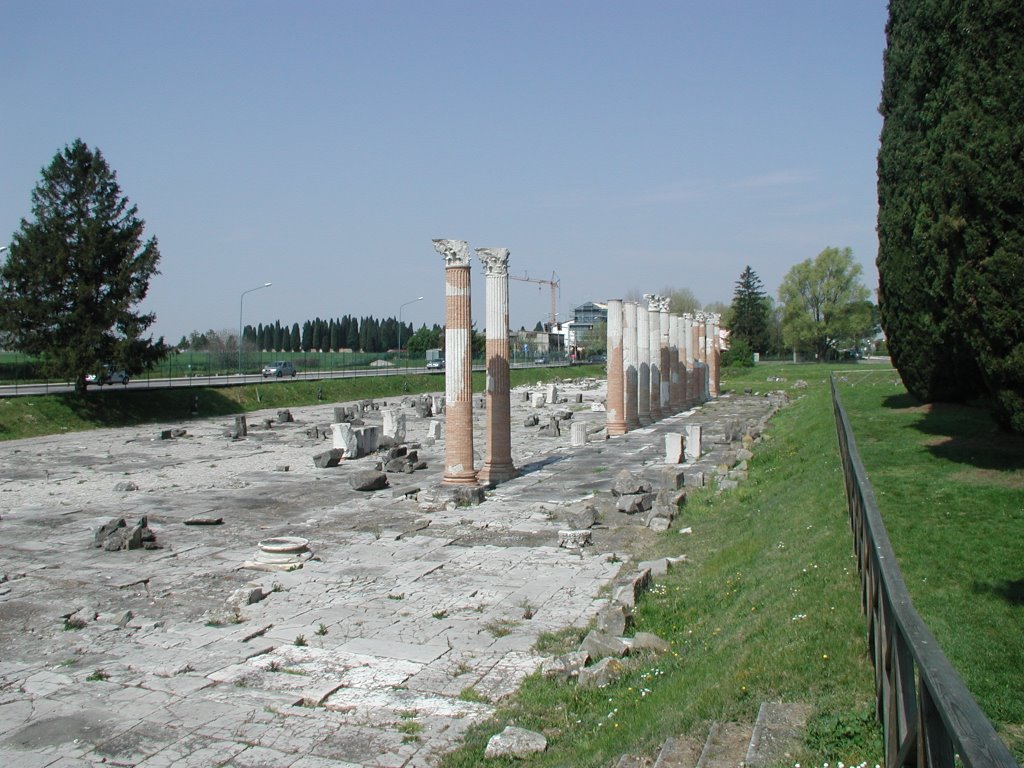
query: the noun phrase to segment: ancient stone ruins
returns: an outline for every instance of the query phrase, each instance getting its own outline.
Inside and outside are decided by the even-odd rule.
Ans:
[[[22,768],[107,764],[143,768],[283,766],[290,768],[427,768],[458,743],[468,728],[494,714],[497,704],[535,671],[577,686],[610,685],[636,654],[663,654],[673,641],[633,630],[635,602],[670,568],[687,568],[685,495],[707,485],[724,492],[742,482],[766,424],[786,394],[718,394],[717,317],[669,314],[664,300],[609,301],[608,378],[565,378],[561,382],[509,388],[507,249],[476,249],[487,284],[487,376],[484,397],[471,393],[470,256],[466,242],[437,240],[445,264],[447,362],[444,393],[264,411],[230,420],[168,415],[168,423],[0,443],[0,650],[0,765]],[[545,749],[544,736],[511,727],[500,732],[478,760]],[[592,626],[573,652],[550,657],[536,649],[539,634]],[[676,556],[648,563],[630,562],[632,547],[666,531],[679,548]]]

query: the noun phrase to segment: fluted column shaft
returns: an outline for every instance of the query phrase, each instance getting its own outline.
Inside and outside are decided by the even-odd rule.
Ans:
[[[670,345],[670,323],[669,304],[667,299],[662,301],[660,312],[660,349],[661,371],[660,394],[660,406],[663,417],[672,414],[670,395],[670,388],[672,377],[671,370]]]
[[[641,425],[646,426],[652,424],[651,407],[651,359],[649,341],[649,314],[647,308],[637,304],[637,346],[638,376],[637,391],[638,419]]]
[[[650,368],[650,414],[652,421],[657,421],[663,418],[660,401],[661,381],[661,350],[660,341],[661,337],[660,326],[661,317],[660,310],[660,298],[652,295],[649,299],[648,311]]]
[[[471,338],[472,331],[470,258],[467,242],[455,240],[434,240],[435,249],[443,255],[446,263],[445,364],[446,421],[445,462],[442,484],[468,485],[477,483],[474,467],[472,394],[472,361]]]
[[[621,299],[608,300],[607,307],[608,314],[607,323],[607,376],[606,429],[609,436],[624,434],[627,430],[624,415],[624,367],[623,344],[623,308]]]
[[[693,318],[688,312],[682,315],[682,325],[681,330],[683,346],[682,358],[685,362],[687,376],[684,397],[687,407],[695,405],[697,401],[696,382],[694,363]]]
[[[477,248],[476,252],[484,266],[486,286],[486,423],[484,463],[477,476],[479,482],[490,485],[506,481],[518,475],[511,456],[511,419],[509,365],[509,333],[508,248]]]
[[[718,397],[720,393],[720,346],[719,329],[720,315],[714,314],[709,318],[708,341],[709,345],[708,356],[710,397]]]
[[[638,340],[637,329],[637,306],[636,302],[624,301],[623,306],[623,348],[624,370],[624,413],[627,429],[632,430],[641,427],[638,414],[638,389],[639,367],[637,344]]]
[[[679,360],[679,330],[680,318],[673,314],[670,318],[669,342],[670,346],[670,372],[671,378],[669,396],[671,413],[675,414],[682,410],[683,406],[681,389],[682,381]]]

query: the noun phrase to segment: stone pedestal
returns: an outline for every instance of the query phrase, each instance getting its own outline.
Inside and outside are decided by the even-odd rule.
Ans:
[[[607,324],[607,377],[606,427],[608,436],[622,435],[627,431],[624,415],[624,364],[623,341],[623,304],[621,300],[613,299],[607,302],[608,317]]]
[[[445,258],[446,295],[445,336],[445,414],[446,418],[445,465],[442,481],[443,485],[473,485],[477,483],[474,467],[472,399],[471,303],[470,254],[466,241],[437,239],[433,241],[435,249]]]
[[[677,464],[682,463],[684,452],[684,436],[679,433],[669,433],[665,435],[665,464]]]
[[[511,454],[509,358],[509,339],[508,248],[477,248],[476,252],[484,266],[486,285],[486,423],[485,452],[484,462],[477,476],[479,482],[489,485],[500,483],[515,477],[518,473],[513,463]]]
[[[587,428],[587,424],[584,422],[578,422],[574,420],[570,426],[571,445],[575,447],[581,446],[586,444],[588,435]]]
[[[687,462],[693,462],[698,461],[702,453],[702,427],[699,425],[690,425],[685,428],[685,458]]]
[[[406,442],[406,416],[398,409],[386,409],[382,411],[383,421],[382,435],[386,442],[396,445]]]

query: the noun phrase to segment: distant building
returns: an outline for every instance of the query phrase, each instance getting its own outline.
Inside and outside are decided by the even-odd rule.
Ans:
[[[607,305],[593,302],[587,302],[575,308],[573,323],[577,330],[588,329],[592,328],[599,322],[607,322]]]

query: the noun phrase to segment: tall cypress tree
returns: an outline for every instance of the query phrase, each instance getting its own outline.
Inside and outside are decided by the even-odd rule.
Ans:
[[[891,0],[881,110],[884,120],[878,161],[879,233],[878,271],[880,316],[893,360],[910,392],[923,401],[969,399],[1006,381],[1006,361],[1017,360],[1016,371],[1021,371],[1023,362],[1020,264],[1022,116],[1024,11],[1020,3],[997,0],[951,3],[934,0]]]

